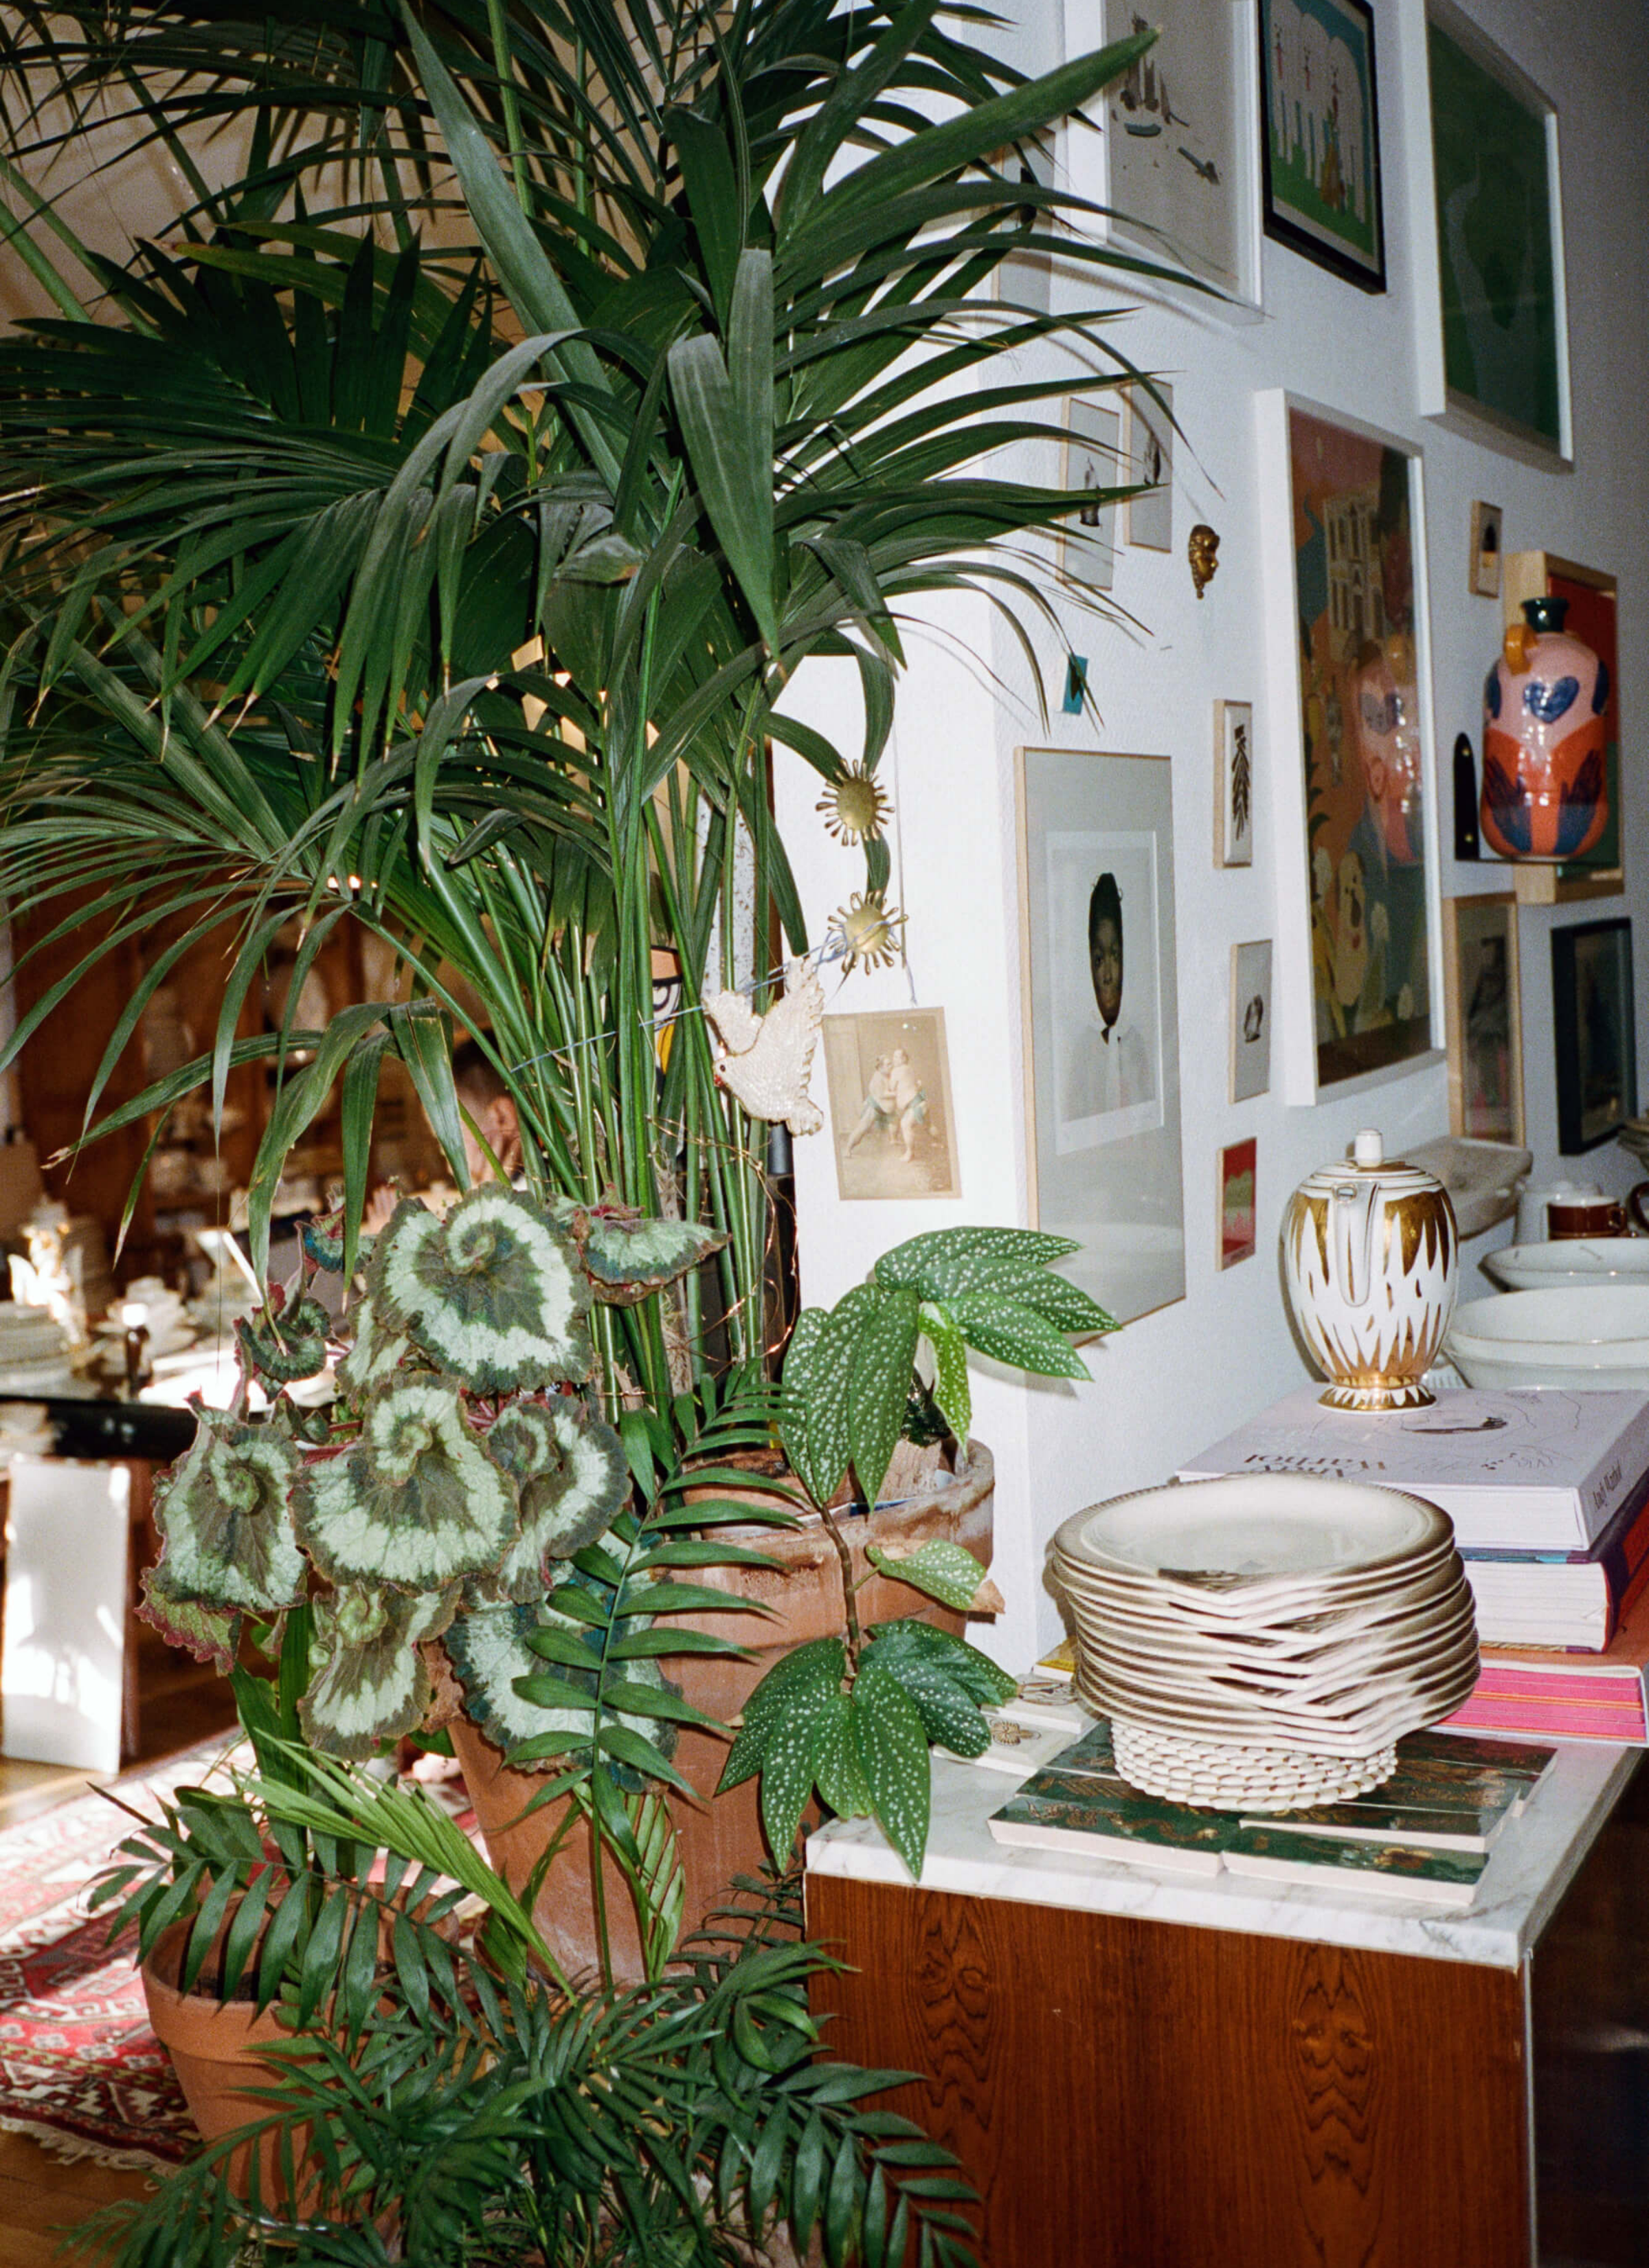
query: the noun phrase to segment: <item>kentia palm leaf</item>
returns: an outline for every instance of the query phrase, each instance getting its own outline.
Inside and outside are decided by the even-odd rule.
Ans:
[[[246,976],[283,917],[357,919],[404,953],[418,994],[455,1005],[460,979],[488,1004],[492,1051],[522,1110],[528,1175],[541,1192],[666,1210],[660,1174],[685,1174],[689,1211],[725,1235],[721,1285],[737,1352],[758,1346],[765,1209],[758,1141],[714,1078],[701,992],[743,976],[723,920],[741,819],[759,895],[802,946],[800,909],[766,799],[766,746],[777,737],[830,779],[848,755],[771,714],[784,684],[810,653],[851,654],[865,687],[865,767],[886,744],[904,596],[970,585],[1019,618],[1048,600],[1018,542],[1075,510],[1078,497],[997,476],[1005,452],[1058,430],[1044,412],[1070,379],[984,383],[997,354],[1052,335],[1084,344],[1099,384],[1126,371],[1095,320],[1021,313],[980,293],[1006,253],[1054,243],[1068,197],[1009,177],[1000,154],[1093,96],[1140,48],[1137,39],[1027,83],[940,20],[937,0],[752,0],[728,19],[705,0],[528,0],[511,9],[291,6],[259,30],[224,5],[42,10],[26,0],[0,40],[0,61],[85,105],[99,95],[172,154],[195,186],[173,239],[119,269],[86,257],[106,295],[96,321],[59,319],[0,346],[0,553],[6,560],[0,890],[84,932],[89,968],[110,918],[143,917],[160,872],[193,887],[188,937],[235,919],[241,960],[202,1071],[219,1104]],[[686,997],[661,1096],[651,1031],[650,947],[677,949]],[[663,1336],[653,1301],[602,1324],[657,1399],[668,1397]],[[192,160],[208,131],[252,122],[243,177],[210,195]],[[53,153],[51,136],[20,102],[6,157],[24,172]],[[385,1044],[386,1024],[368,1018],[334,1067]],[[1114,258],[1068,232],[1060,248],[1101,269]]]

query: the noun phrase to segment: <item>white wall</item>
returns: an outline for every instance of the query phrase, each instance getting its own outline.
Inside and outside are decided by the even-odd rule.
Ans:
[[[1375,0],[1388,290],[1370,298],[1277,244],[1263,249],[1263,321],[1242,327],[1156,307],[1130,317],[1120,339],[1133,361],[1171,378],[1180,424],[1171,555],[1121,550],[1114,598],[1140,625],[1131,636],[1064,612],[1070,644],[1086,656],[1103,724],[1059,715],[1039,723],[1019,650],[978,600],[935,611],[941,635],[916,641],[884,775],[900,812],[893,896],[909,912],[909,971],[853,976],[830,1003],[839,1012],[920,1003],[946,1008],[963,1186],[960,1203],[840,1203],[828,1134],[796,1145],[806,1297],[828,1303],[899,1238],[951,1220],[1027,1221],[1013,759],[1022,743],[1168,754],[1173,762],[1187,1297],[1092,1350],[1093,1384],[1023,1386],[1005,1375],[980,1381],[975,1425],[997,1454],[997,1573],[1011,1604],[988,1644],[1007,1661],[1020,1661],[1060,1626],[1042,1570],[1048,1536],[1083,1503],[1165,1477],[1178,1462],[1307,1374],[1285,1320],[1275,1252],[1281,1209],[1298,1179],[1342,1150],[1360,1124],[1380,1124],[1390,1149],[1447,1131],[1447,1084],[1440,1064],[1398,1078],[1373,1094],[1290,1108],[1277,1094],[1234,1107],[1226,1100],[1228,964],[1233,942],[1276,934],[1278,862],[1301,858],[1299,843],[1278,840],[1270,770],[1287,744],[1266,698],[1262,624],[1291,594],[1261,587],[1255,394],[1279,386],[1375,424],[1424,449],[1443,894],[1505,887],[1505,869],[1453,861],[1447,756],[1462,728],[1481,753],[1481,685],[1500,641],[1499,604],[1467,592],[1468,520],[1474,497],[1502,504],[1506,549],[1546,548],[1619,576],[1626,899],[1520,917],[1527,1132],[1538,1174],[1557,1167],[1549,935],[1554,923],[1628,911],[1649,946],[1649,768],[1640,754],[1649,705],[1649,608],[1642,566],[1649,486],[1645,463],[1644,310],[1649,304],[1649,54],[1642,0],[1467,0],[1472,17],[1556,101],[1561,122],[1575,471],[1556,475],[1443,431],[1417,414],[1410,173],[1401,91],[1419,16],[1413,0]],[[1220,696],[1255,702],[1259,775],[1256,857],[1251,871],[1217,871],[1212,863],[1212,703]],[[786,767],[780,805],[816,931],[860,880],[857,858],[831,844],[811,815],[818,783]],[[1221,1275],[1215,1265],[1217,1152],[1249,1133],[1259,1140],[1259,1256]],[[816,665],[798,689],[800,706],[850,737],[856,703],[846,666]],[[1199,518],[1221,532],[1220,571],[1199,604],[1184,560],[1185,534]],[[1059,11],[1046,0],[1025,0],[1020,62],[1045,66]],[[1584,1170],[1623,1194],[1634,1177],[1628,1157],[1611,1145],[1588,1154]],[[1072,48],[1095,43],[1093,10],[1065,0]],[[1487,1291],[1476,1263],[1504,1228],[1468,1248],[1461,1295]],[[1050,640],[1042,653],[1056,712],[1064,654]],[[1092,288],[1056,275],[1063,304],[1088,304]],[[1649,1081],[1649,1020],[1639,1011],[1638,1057]],[[1042,476],[1060,477],[1051,447]]]

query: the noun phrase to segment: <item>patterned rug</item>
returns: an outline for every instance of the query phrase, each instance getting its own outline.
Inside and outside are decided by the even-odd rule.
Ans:
[[[0,1832],[0,2128],[35,2136],[56,2155],[140,2168],[176,2166],[197,2146],[198,2138],[166,2057],[151,2033],[132,1955],[133,1932],[111,1947],[106,1916],[86,1914],[87,1889],[134,1826],[129,1815],[95,1792]],[[200,1777],[225,1744],[213,1741],[115,1784],[121,1800],[147,1817],[158,1816],[157,1795]]]

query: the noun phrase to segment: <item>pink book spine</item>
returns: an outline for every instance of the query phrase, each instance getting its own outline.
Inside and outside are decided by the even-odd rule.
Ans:
[[[1541,1681],[1543,1690],[1521,1698],[1475,1696],[1443,1722],[1444,1728],[1506,1733],[1535,1738],[1584,1739],[1646,1744],[1649,1739],[1641,1693],[1578,1700],[1560,1697],[1550,1690],[1554,1681]]]

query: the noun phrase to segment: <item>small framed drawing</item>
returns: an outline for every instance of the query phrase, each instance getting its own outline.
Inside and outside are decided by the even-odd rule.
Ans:
[[[822,1032],[839,1194],[843,1200],[956,1197],[961,1194],[943,1009],[914,1009],[825,1017]]]
[[[1149,492],[1131,497],[1127,506],[1127,540],[1130,546],[1164,552],[1172,550],[1173,453],[1173,389],[1167,383],[1153,379],[1151,390],[1140,384],[1131,385],[1127,393],[1126,478],[1130,485],[1144,484]]]
[[[1266,1094],[1270,1085],[1272,943],[1270,939],[1236,945],[1232,947],[1230,1021],[1230,1099],[1234,1103]]]
[[[1215,796],[1214,864],[1224,868],[1253,865],[1253,713],[1250,703],[1219,701],[1215,702]]]
[[[1443,933],[1451,1130],[1454,1134],[1522,1146],[1524,1121],[1517,901],[1513,893],[1456,897],[1447,902]]]
[[[1170,768],[1167,759],[1032,748],[1020,752],[1018,770],[1023,984],[1027,1038],[1026,1099],[1034,1222],[1078,1241],[1081,1250],[1061,1267],[1121,1321],[1133,1320],[1185,1296],[1185,1269]]]
[[[1087,491],[1093,499],[1062,524],[1061,566],[1070,579],[1093,589],[1109,590],[1114,582],[1116,541],[1116,489],[1124,484],[1120,452],[1120,412],[1077,395],[1068,401],[1064,477],[1066,490]]]
[[[1310,1104],[1329,1090],[1441,1060],[1438,871],[1421,457],[1407,445],[1362,423],[1278,392],[1258,396],[1262,543],[1267,586],[1294,601],[1267,608],[1264,631],[1270,692],[1268,814],[1277,834],[1278,1068],[1285,1101]]]
[[[1218,297],[1196,291],[1196,310],[1240,320],[1258,315],[1261,292],[1259,163],[1254,132],[1257,62],[1255,0],[1153,0],[1148,19],[1158,33],[1154,45],[1108,88],[1093,125],[1076,121],[1064,132],[1063,166],[1073,189],[1103,210],[1093,220],[1109,241],[1213,285]],[[1066,11],[1067,37],[1074,51],[1119,40],[1143,27],[1145,14],[1132,0],[1087,0],[1083,9]],[[1145,276],[1133,279],[1146,290],[1165,280]]]
[[[1257,1144],[1255,1137],[1222,1148],[1219,1153],[1218,1242],[1218,1266],[1221,1270],[1255,1256],[1256,1248],[1255,1197]]]
[[[1492,598],[1500,597],[1502,576],[1502,508],[1479,500],[1472,504],[1469,561],[1469,587],[1474,594]]]
[[[1638,1111],[1631,921],[1616,918],[1554,929],[1551,938],[1554,1019],[1560,1153],[1567,1155],[1588,1150],[1610,1138]]]
[[[1470,437],[1550,469],[1566,467],[1572,457],[1570,385],[1557,113],[1539,87],[1451,0],[1406,0],[1424,69],[1410,74],[1406,139],[1421,158],[1421,172],[1410,184],[1420,408]]]
[[[1265,232],[1369,292],[1385,291],[1386,273],[1373,11],[1367,0],[1260,0],[1261,137],[1264,162],[1263,211]]]

